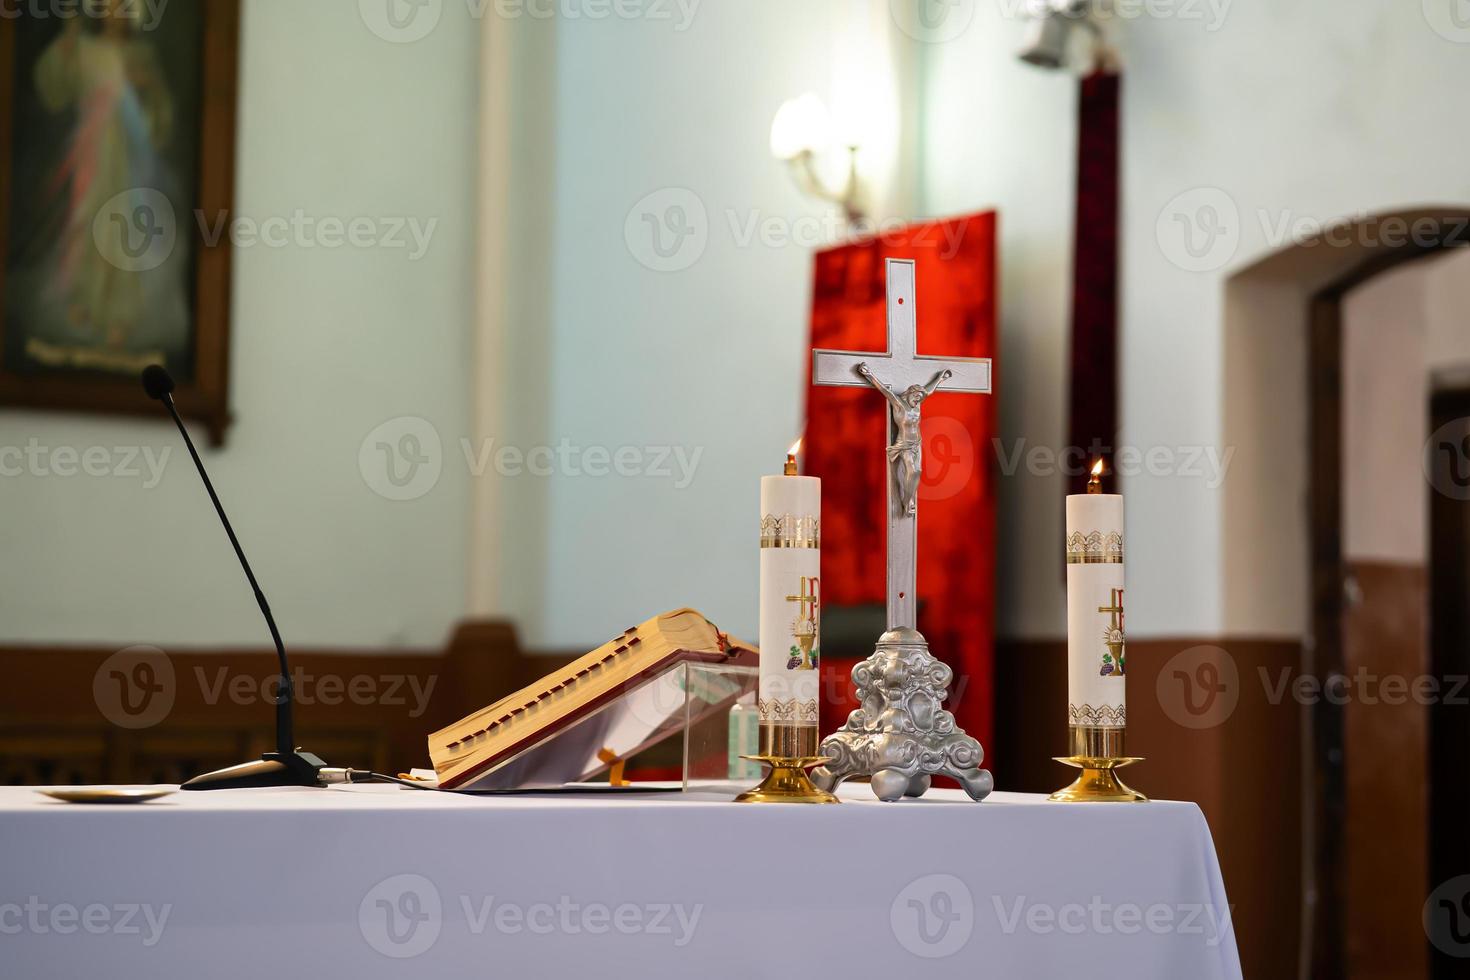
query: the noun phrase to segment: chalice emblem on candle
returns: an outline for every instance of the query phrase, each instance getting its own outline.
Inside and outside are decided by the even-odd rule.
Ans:
[[[801,576],[800,581],[800,593],[796,595],[786,595],[785,600],[798,605],[799,614],[793,625],[793,639],[797,642],[791,648],[791,657],[787,664],[787,670],[814,670],[820,653],[816,645],[818,633],[818,577]]]
[[[1110,622],[1104,630],[1104,643],[1108,652],[1103,655],[1100,676],[1121,676],[1126,673],[1123,595],[1124,590],[1120,588],[1111,588],[1111,604],[1097,608],[1098,612],[1111,614]]]

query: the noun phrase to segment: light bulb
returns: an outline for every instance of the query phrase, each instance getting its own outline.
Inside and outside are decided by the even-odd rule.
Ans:
[[[788,100],[781,105],[773,120],[770,137],[771,152],[779,160],[791,160],[807,151],[814,151],[824,147],[830,138],[831,116],[822,101],[813,93],[807,93],[797,98]]]

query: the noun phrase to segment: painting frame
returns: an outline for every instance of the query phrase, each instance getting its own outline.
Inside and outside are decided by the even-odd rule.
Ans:
[[[239,75],[240,0],[210,0],[202,5],[199,145],[195,208],[202,214],[233,214]],[[229,234],[207,243],[196,228],[193,234],[192,377],[179,385],[173,396],[180,414],[204,424],[211,446],[220,447],[232,418],[229,403],[229,384],[232,252]],[[78,371],[39,375],[18,372],[5,359],[4,345],[0,343],[0,408],[129,415],[157,415],[159,408],[144,396],[136,378]],[[0,18],[0,95],[0,298],[5,297],[9,247],[14,111],[15,24],[11,18]],[[9,331],[4,304],[0,302],[0,337]]]

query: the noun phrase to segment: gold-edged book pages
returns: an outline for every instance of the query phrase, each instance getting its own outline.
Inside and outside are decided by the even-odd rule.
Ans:
[[[429,736],[429,752],[442,789],[502,789],[530,785],[548,785],[585,778],[598,768],[597,756],[608,752],[603,742],[613,740],[608,728],[617,729],[618,753],[622,758],[673,733],[678,722],[667,697],[648,697],[652,684],[681,662],[757,665],[756,648],[724,635],[698,611],[686,608],[663,614],[628,630],[569,665]]]

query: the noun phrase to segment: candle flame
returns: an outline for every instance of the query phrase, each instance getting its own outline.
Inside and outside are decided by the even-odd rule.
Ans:
[[[797,454],[801,446],[802,438],[799,437],[790,447],[786,456],[783,472],[784,476],[798,476]]]
[[[1091,470],[1091,475],[1092,479],[1096,480],[1100,478],[1103,472],[1103,459],[1099,457],[1095,462]]]

